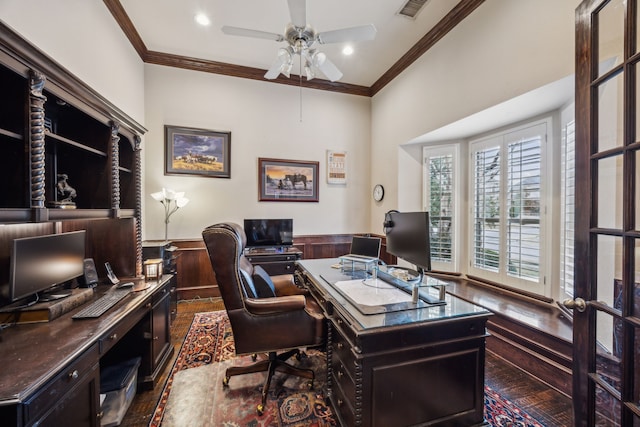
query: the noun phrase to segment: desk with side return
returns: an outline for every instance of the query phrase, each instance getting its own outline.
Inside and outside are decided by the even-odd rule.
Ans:
[[[86,426],[99,426],[103,415],[100,406],[100,370],[132,358],[139,358],[140,365],[137,371],[138,388],[153,388],[174,352],[170,340],[170,289],[175,279],[174,275],[165,275],[159,280],[147,282],[137,279],[131,280],[145,290],[133,291],[100,317],[78,320],[72,318],[89,302],[49,322],[28,324],[16,324],[2,331],[0,339],[0,417],[3,426],[61,425]],[[98,285],[93,301],[111,290],[111,285]]]
[[[408,425],[469,426],[487,426],[484,417],[484,374],[486,322],[491,313],[487,310],[447,294],[443,303],[429,304],[422,300],[413,303],[411,295],[365,272],[335,268],[337,259],[298,260],[296,274],[297,280],[305,286],[322,307],[328,320],[327,355],[327,394],[341,424],[347,426],[404,426]],[[421,291],[432,294],[438,300],[439,290],[427,286]]]

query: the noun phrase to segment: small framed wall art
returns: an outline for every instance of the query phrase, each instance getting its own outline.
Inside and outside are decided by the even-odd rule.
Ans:
[[[231,155],[230,148],[231,132],[225,132],[201,129],[165,125],[165,175],[191,175],[222,178],[230,178]]]
[[[346,184],[347,180],[347,151],[339,151],[327,150],[327,184]]]
[[[259,201],[284,201],[307,202],[318,202],[319,198],[318,193],[319,186],[318,177],[319,162],[275,159],[259,158],[258,163],[259,191]]]

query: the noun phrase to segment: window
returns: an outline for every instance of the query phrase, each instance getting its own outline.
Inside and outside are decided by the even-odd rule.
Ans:
[[[561,160],[561,216],[562,220],[561,229],[561,243],[560,284],[563,295],[562,299],[574,297],[574,252],[575,208],[575,121],[567,124],[563,132]]]
[[[546,231],[544,202],[547,196],[546,183],[546,145],[547,121],[510,131],[486,139],[470,142],[471,162],[471,233],[470,272],[480,277],[536,293],[545,294],[544,287],[547,263],[543,254]]]
[[[430,235],[432,268],[445,271],[457,271],[455,235],[456,206],[455,201],[457,179],[455,163],[458,149],[455,145],[444,147],[425,147],[423,153],[425,200],[424,207],[430,214],[431,231]]]

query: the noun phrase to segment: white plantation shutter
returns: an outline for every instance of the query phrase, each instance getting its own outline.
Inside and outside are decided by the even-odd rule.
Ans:
[[[561,251],[560,274],[560,283],[564,298],[574,298],[574,250],[575,228],[575,122],[569,122],[565,128],[562,143],[561,170],[561,195],[562,207],[561,216],[562,220],[561,229]]]
[[[537,281],[540,275],[540,243],[541,149],[543,136],[538,135],[533,137],[521,139],[517,141],[508,143],[507,153],[507,200],[508,204],[507,223],[507,275],[523,278],[532,279]]]
[[[547,123],[543,122],[481,140],[471,142],[470,147],[472,166],[471,185],[472,189],[471,224],[473,234],[471,252],[470,269],[473,274],[533,292],[542,293],[546,274],[546,264],[542,251],[546,237],[543,201],[546,195],[546,163],[545,156]]]
[[[432,262],[439,262],[452,263],[453,227],[453,195],[453,154],[442,154],[425,158],[428,163],[429,175],[429,205],[431,232],[431,256]]]
[[[500,148],[495,146],[476,151],[474,155],[474,168],[473,187],[474,191],[473,204],[473,233],[474,238],[472,264],[476,267],[497,272],[499,267],[500,243],[500,171],[501,167]]]

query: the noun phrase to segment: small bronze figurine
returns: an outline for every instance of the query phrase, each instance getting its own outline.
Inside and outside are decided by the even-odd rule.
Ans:
[[[74,205],[73,199],[76,197],[77,193],[75,189],[67,183],[68,178],[68,174],[57,174],[57,189],[58,203],[65,205]]]

